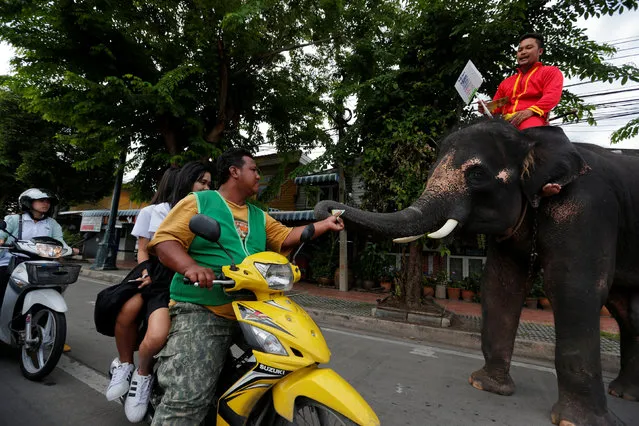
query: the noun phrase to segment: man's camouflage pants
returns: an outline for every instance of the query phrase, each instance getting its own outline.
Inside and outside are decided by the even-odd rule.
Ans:
[[[212,403],[217,382],[225,361],[226,356],[232,343],[232,338],[238,328],[237,322],[216,316],[204,306],[179,302],[170,308],[171,326],[166,345],[158,355],[157,379],[164,392],[160,403],[155,412],[152,425],[199,425],[204,419]]]

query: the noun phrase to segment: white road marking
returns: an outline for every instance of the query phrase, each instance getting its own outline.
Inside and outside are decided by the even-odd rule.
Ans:
[[[105,376],[100,374],[94,370],[75,360],[65,355],[63,355],[58,362],[57,367],[98,392],[106,396],[106,389],[109,383],[109,379]]]
[[[426,357],[437,358],[438,358],[434,351],[429,348],[423,347],[416,347],[409,353],[412,354]]]
[[[346,331],[322,327],[322,332],[330,332],[349,336],[349,337],[365,339],[379,342],[397,344],[395,345],[410,347],[412,353],[418,352],[417,354],[422,356],[426,353],[432,353],[433,355],[438,353],[452,355],[484,361],[483,355],[468,353],[442,348],[423,345],[416,345],[411,343],[394,340],[361,334],[354,333]],[[512,361],[510,365],[533,370],[550,373],[556,376],[555,369],[547,367],[521,362]]]

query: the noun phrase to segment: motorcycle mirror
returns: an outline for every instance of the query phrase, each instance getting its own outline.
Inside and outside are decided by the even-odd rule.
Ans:
[[[297,250],[292,255],[289,259],[291,263],[295,264],[295,259],[299,253],[306,242],[310,241],[313,237],[315,232],[315,228],[313,222],[305,227],[300,236],[300,241],[301,243]]]
[[[5,220],[0,220],[0,231],[4,231],[8,233],[13,239],[17,241],[18,239],[16,236],[11,233],[7,231],[7,224]]]
[[[189,228],[195,235],[214,243],[215,243],[224,251],[231,261],[231,270],[235,271],[239,269],[236,266],[233,258],[229,252],[218,242],[221,232],[220,226],[218,221],[206,215],[200,214],[196,214],[189,220]]]
[[[189,224],[189,228],[194,234],[211,242],[216,242],[219,240],[221,232],[219,222],[211,217],[201,214],[196,214],[190,219]]]

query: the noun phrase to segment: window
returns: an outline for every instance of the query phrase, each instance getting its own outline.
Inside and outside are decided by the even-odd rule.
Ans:
[[[482,257],[458,256],[450,256],[448,262],[448,268],[449,276],[452,281],[458,281],[474,273],[481,274],[485,263],[486,258]]]

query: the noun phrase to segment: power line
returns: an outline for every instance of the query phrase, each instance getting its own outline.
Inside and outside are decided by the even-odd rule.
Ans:
[[[622,93],[633,92],[639,90],[639,86],[632,86],[629,88],[619,90],[615,90],[599,92],[594,92],[586,94],[581,95],[577,95],[578,97],[583,98],[593,97],[600,96],[616,94]]]
[[[611,44],[616,43],[624,40],[633,39],[639,39],[639,37],[633,35],[633,36],[624,37],[622,38],[605,41],[602,43]]]
[[[638,54],[629,54],[631,55],[626,55],[618,57],[613,57],[605,60],[615,60],[628,58],[632,57],[636,57],[639,56]]]
[[[623,113],[613,113],[605,115],[593,116],[593,119],[599,123],[603,121],[616,119],[618,118],[631,117],[629,116],[639,115],[639,110],[632,111]],[[582,124],[589,124],[586,122],[570,122],[568,123],[563,123],[562,126],[568,126]]]
[[[572,87],[577,86],[588,84],[599,83],[603,83],[612,84],[607,82],[599,80],[594,80],[596,81],[584,81],[567,85],[563,86],[564,89]],[[639,53],[637,56],[639,57]]]
[[[616,42],[615,43],[603,42],[606,44],[612,45],[614,46],[622,44],[631,43],[639,40],[639,37],[634,37],[628,40]]]
[[[617,53],[620,52],[624,51],[633,50],[639,49],[639,46],[633,46],[635,47],[631,47],[622,49],[617,49]]]
[[[635,103],[639,102],[639,98],[634,98],[630,99],[617,100],[613,101],[605,102],[594,104],[589,104],[597,107],[610,105],[617,104],[625,104],[626,102]]]

